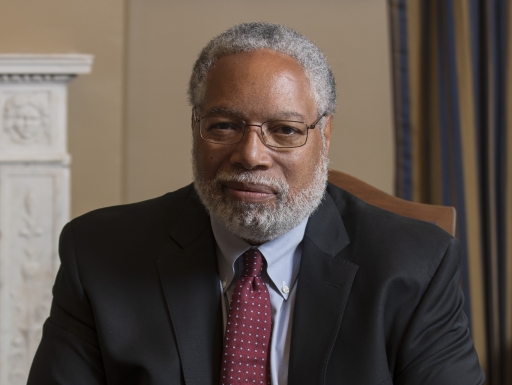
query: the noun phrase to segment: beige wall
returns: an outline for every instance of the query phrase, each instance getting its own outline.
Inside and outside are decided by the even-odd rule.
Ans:
[[[393,153],[389,49],[386,2],[379,0],[302,1],[292,0],[251,2],[247,0],[195,0],[189,1],[151,0],[0,0],[0,53],[59,53],[74,52],[95,54],[95,61],[92,74],[80,77],[69,85],[69,148],[72,155],[72,215],[76,216],[97,207],[145,199],[178,188],[191,181],[190,160],[190,110],[186,102],[186,87],[192,65],[199,51],[209,39],[231,25],[244,21],[263,20],[282,23],[298,30],[315,41],[326,54],[336,76],[339,88],[339,108],[335,120],[331,152],[332,168],[345,170],[391,193],[393,182]]]
[[[136,201],[178,188],[191,181],[190,152],[190,110],[186,101],[186,89],[192,66],[200,49],[214,36],[235,23],[258,20],[278,22],[298,30],[316,42],[327,56],[335,74],[339,87],[338,113],[335,118],[333,138],[330,156],[333,168],[344,170],[389,192],[393,191],[393,140],[392,131],[389,44],[386,2],[381,0],[305,1],[242,1],[238,0],[208,1],[130,0],[129,4],[127,130],[125,173],[125,189],[127,201]]]
[[[69,85],[69,149],[72,156],[72,215],[75,216],[98,207],[120,203],[122,199],[123,113],[124,47],[125,43],[125,0],[0,0],[0,53],[87,53],[96,55],[92,74],[77,78]]]

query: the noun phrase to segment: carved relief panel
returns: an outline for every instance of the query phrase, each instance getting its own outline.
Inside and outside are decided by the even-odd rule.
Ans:
[[[0,149],[2,157],[8,154],[24,154],[65,153],[65,131],[61,128],[65,121],[66,115],[62,107],[62,101],[66,96],[64,85],[60,84],[54,85],[37,85],[5,86],[0,87]]]
[[[12,144],[25,145],[39,144],[44,145],[50,145],[52,141],[51,122],[51,96],[50,92],[40,92],[24,93],[19,92],[9,95],[8,93],[3,106],[3,130],[6,137]]]
[[[58,266],[58,235],[68,216],[68,170],[61,167],[21,165],[0,166],[0,177],[2,184],[0,188],[1,233],[0,244],[0,281],[2,289],[0,299],[0,360],[3,364],[0,371],[0,384],[16,385],[25,383],[28,370],[40,340],[43,322],[48,317],[52,297],[51,290]]]

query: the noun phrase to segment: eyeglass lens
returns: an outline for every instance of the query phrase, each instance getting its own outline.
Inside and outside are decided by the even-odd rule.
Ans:
[[[276,120],[265,122],[261,125],[262,133],[262,139],[267,145],[275,147],[298,147],[306,144],[308,133],[308,128],[306,124],[302,122],[282,120]],[[200,119],[200,129],[201,137],[207,141],[222,144],[234,144],[239,142],[244,136],[246,125],[244,121],[222,116],[207,116]]]

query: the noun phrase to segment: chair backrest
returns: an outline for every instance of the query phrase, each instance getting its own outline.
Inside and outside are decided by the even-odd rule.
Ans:
[[[349,192],[368,203],[403,216],[434,223],[449,233],[453,236],[455,235],[456,211],[453,207],[435,205],[412,202],[390,195],[366,183],[340,171],[333,170],[329,170],[329,182]]]

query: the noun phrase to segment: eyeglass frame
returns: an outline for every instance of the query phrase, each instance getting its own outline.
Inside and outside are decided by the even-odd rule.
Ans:
[[[233,143],[224,143],[216,142],[205,139],[202,135],[201,129],[199,124],[199,131],[201,139],[208,143],[212,143],[222,145],[234,145],[240,143],[244,137],[248,126],[255,126],[260,127],[261,139],[264,144],[269,147],[278,149],[285,148],[298,148],[304,146],[307,142],[309,135],[309,130],[316,128],[321,119],[328,115],[327,111],[322,114],[319,117],[312,125],[308,125],[303,121],[298,121],[282,119],[277,119],[265,121],[260,124],[248,124],[242,119],[238,120],[244,124],[244,129],[242,135],[238,141]],[[264,134],[263,129],[263,124],[275,121],[281,121],[288,122],[301,123],[306,126],[306,139],[304,143],[298,146],[274,146],[266,143]],[[193,120],[195,124],[199,123],[203,118],[207,118],[212,116],[207,115],[200,117],[196,117],[196,105],[193,108]]]

